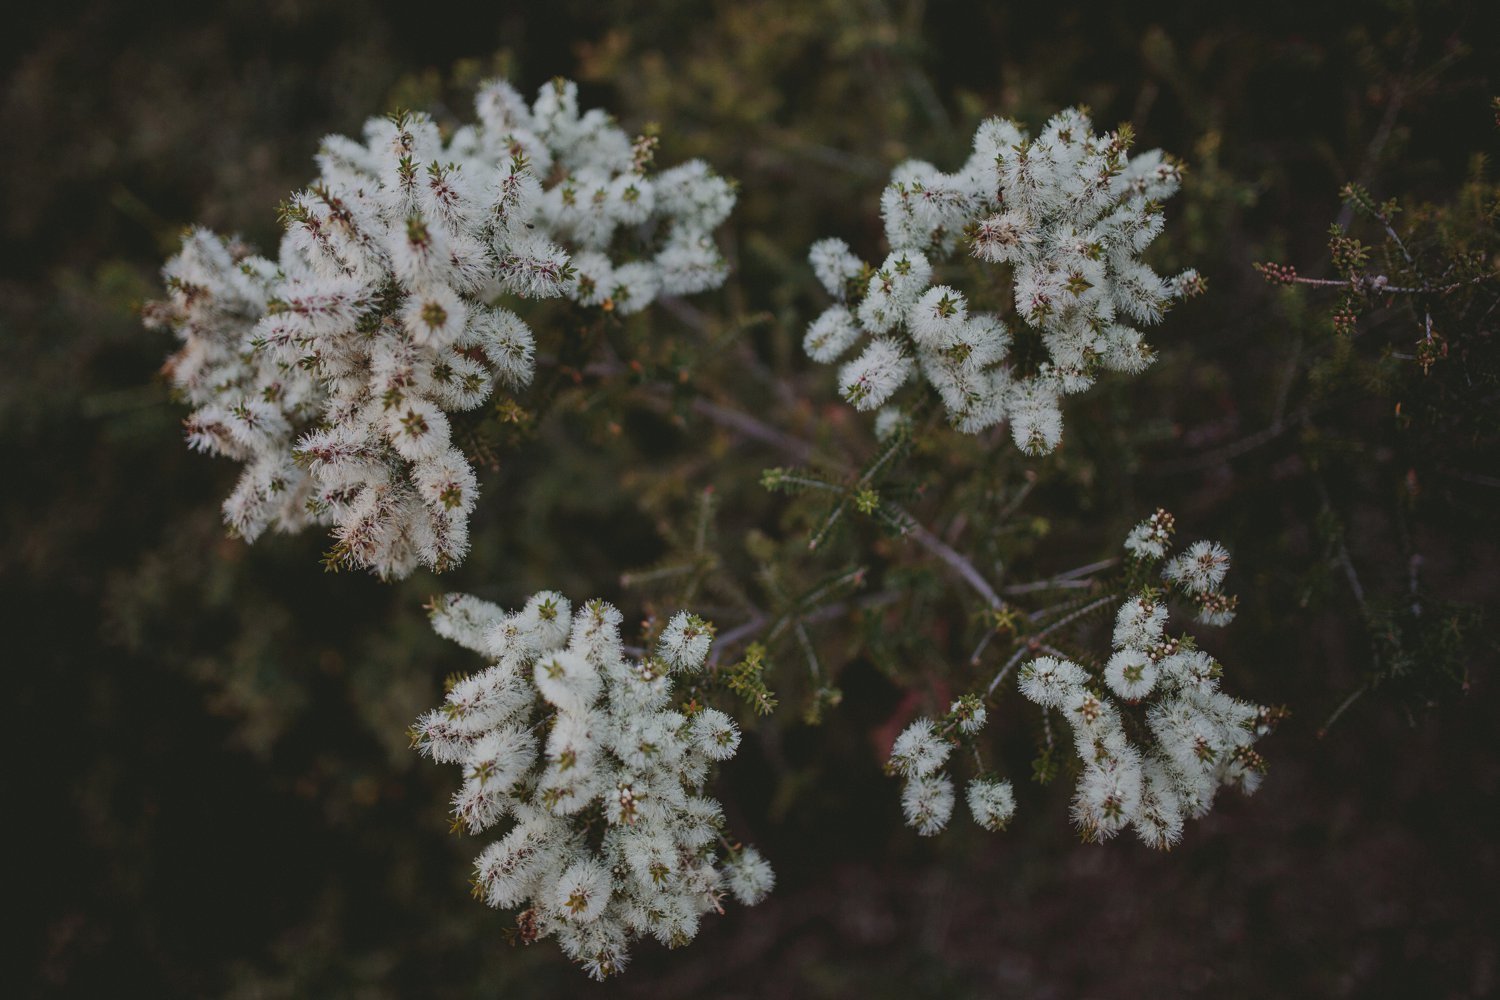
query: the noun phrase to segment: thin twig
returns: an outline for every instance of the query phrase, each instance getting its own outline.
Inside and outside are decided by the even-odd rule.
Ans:
[[[849,612],[867,610],[893,603],[903,596],[902,592],[890,590],[862,596],[856,599],[835,602],[813,610],[799,617],[800,622],[806,624],[816,624],[833,619]],[[773,623],[773,619],[757,609],[750,619],[716,638],[709,659],[710,665],[719,663],[725,651],[755,635]]]
[[[996,520],[1003,522],[1018,509],[1035,487],[1037,480],[1036,473],[1028,468],[1025,473],[1025,480],[1021,486],[996,515]]]
[[[709,659],[710,665],[717,663],[724,649],[729,648],[755,634],[767,624],[768,619],[763,613],[757,612],[750,619],[717,637],[713,645],[713,652]]]
[[[810,461],[816,451],[811,445],[774,428],[746,413],[726,408],[699,398],[693,402],[693,410],[721,425],[735,429],[746,436],[774,446],[802,461]],[[990,607],[1000,607],[1004,603],[991,585],[967,559],[901,509],[896,508],[899,514],[910,521],[909,536],[952,568],[982,596]],[[829,484],[817,483],[820,488]],[[811,480],[804,485],[814,485]]]
[[[800,619],[794,626],[794,631],[807,659],[811,676],[814,681],[821,683],[822,679],[822,668],[814,647],[803,623]]]
[[[1075,568],[1056,575],[1056,579],[1070,579],[1108,569],[1120,563],[1120,557],[1111,557]]]
[[[1004,680],[1009,673],[1015,666],[1031,649],[1029,644],[1021,644],[997,673],[986,689],[986,697],[993,695],[994,691]]]
[[[1335,553],[1336,559],[1343,571],[1361,612],[1367,614],[1368,610],[1365,590],[1359,578],[1340,529],[1335,540]],[[1313,482],[1326,513],[1334,514],[1330,496],[1320,476],[1314,475]]]
[[[1287,361],[1283,376],[1278,385],[1272,413],[1271,427],[1279,427],[1284,424],[1288,402],[1300,368],[1304,343],[1304,336],[1299,332]]]
[[[1368,690],[1369,684],[1363,684],[1352,692],[1335,710],[1318,731],[1317,736],[1320,740],[1326,735],[1328,731],[1354,702]]]
[[[1049,591],[1073,589],[1087,589],[1093,586],[1093,580],[1072,580],[1052,579],[1050,580],[1034,581],[1029,583],[1009,585],[1002,588],[1002,593],[1008,596],[1014,596],[1042,591]]]
[[[1310,411],[1303,409],[1289,418],[1274,422],[1269,426],[1231,443],[1212,450],[1183,458],[1160,463],[1152,469],[1155,474],[1164,475],[1196,471],[1215,466],[1255,449],[1281,436]]]
[[[1367,187],[1378,165],[1379,157],[1392,135],[1407,93],[1406,77],[1410,76],[1416,58],[1420,36],[1414,31],[1409,38],[1402,60],[1401,73],[1391,88],[1391,96],[1381,120],[1365,152],[1358,175],[1360,187]],[[1337,219],[1339,229],[1347,229],[1353,218],[1353,203],[1346,203]]]
[[[620,574],[619,582],[621,586],[628,588],[688,574],[693,572],[697,567],[690,564],[682,564]]]
[[[747,436],[771,445],[803,461],[810,461],[816,450],[809,444],[793,437],[741,411],[728,409],[703,399],[696,399],[692,406],[694,411],[723,426],[732,428]],[[1001,607],[1004,603],[996,591],[970,561],[912,518],[906,511],[896,507],[897,512],[911,522],[907,534],[953,569],[982,596],[991,608]],[[821,487],[829,484],[816,483]]]
[[[1002,593],[1012,595],[1051,590],[1086,589],[1094,585],[1094,581],[1090,579],[1078,579],[1112,567],[1119,563],[1119,558],[1111,557],[1065,571],[1048,579],[1019,584],[1010,585],[1003,588]]]
[[[697,332],[705,334],[710,333],[711,325],[707,314],[692,304],[676,296],[659,296],[656,301],[660,303],[666,310],[686,325]]]
[[[810,444],[783,432],[741,411],[729,409],[699,397],[693,400],[691,407],[692,411],[722,426],[733,429],[744,436],[772,446],[790,455],[800,462],[810,462],[816,456],[816,449]]]
[[[1001,608],[1005,603],[993,587],[968,559],[948,545],[930,531],[913,519],[907,535],[946,564],[962,579],[984,598],[990,608]]]
[[[1039,632],[1034,635],[1038,638],[1050,634],[1058,628],[1071,623],[1116,599],[1117,595],[1110,594],[1096,599],[1075,608],[1054,621],[1050,622]],[[1037,622],[1056,607],[1044,608],[1032,613],[1028,617],[1031,621]]]
[[[1419,286],[1400,286],[1385,284],[1385,275],[1367,276],[1361,275],[1354,279],[1329,279],[1311,278],[1298,275],[1280,279],[1286,283],[1310,286],[1350,289],[1375,295],[1394,294],[1422,295],[1429,294],[1445,295],[1462,288],[1495,279],[1496,275],[1487,273],[1473,278],[1439,287]],[[1388,222],[1384,227],[1396,242],[1403,254],[1408,253]],[[1408,260],[1415,268],[1415,261]]]
[[[1097,599],[1079,607],[1043,627],[1040,631],[1026,637],[992,680],[986,690],[986,696],[991,695],[1020,660],[1026,655],[1045,648],[1052,649],[1041,641],[1049,635],[1091,613],[1099,608],[1116,600],[1119,595],[1112,594]],[[1046,613],[1049,609],[1043,609],[1028,616],[1033,620]]]
[[[995,629],[991,628],[986,631],[969,658],[969,662],[971,666],[977,666],[980,662],[982,654],[990,643],[998,633]]]

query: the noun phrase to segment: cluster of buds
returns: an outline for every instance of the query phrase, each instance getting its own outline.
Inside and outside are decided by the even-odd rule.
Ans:
[[[1295,283],[1299,276],[1295,266],[1288,264],[1281,264],[1273,262],[1257,262],[1252,265],[1269,283],[1277,285],[1289,285]]]

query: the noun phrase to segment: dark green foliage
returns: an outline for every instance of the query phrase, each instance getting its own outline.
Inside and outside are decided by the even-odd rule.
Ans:
[[[1375,690],[1387,689],[1399,701],[1414,706],[1431,707],[1441,698],[1449,697],[1455,688],[1468,692],[1470,665],[1494,654],[1493,646],[1486,650],[1476,640],[1483,623],[1483,612],[1471,604],[1428,600],[1418,592],[1408,599],[1369,607],[1368,622],[1373,646],[1370,685]]]
[[[1481,635],[1484,620],[1477,605],[1461,599],[1451,603],[1426,597],[1424,539],[1434,521],[1455,539],[1493,537],[1492,519],[1474,508],[1473,486],[1493,492],[1500,482],[1488,472],[1500,465],[1500,345],[1495,316],[1500,303],[1500,186],[1488,178],[1486,154],[1475,153],[1458,188],[1439,201],[1377,200],[1363,184],[1350,182],[1341,192],[1346,210],[1331,227],[1327,259],[1338,278],[1305,278],[1289,265],[1258,265],[1263,275],[1299,298],[1310,295],[1334,303],[1308,313],[1308,347],[1289,371],[1285,397],[1300,428],[1301,451],[1312,469],[1321,506],[1317,520],[1326,565],[1340,570],[1372,639],[1368,679],[1339,706],[1335,718],[1367,690],[1378,690],[1410,711],[1434,706],[1440,698],[1468,689],[1469,663],[1475,652],[1494,641]],[[1389,582],[1368,593],[1359,568],[1369,558],[1347,539],[1349,513],[1357,502],[1348,487],[1374,490],[1372,500],[1390,513],[1401,554],[1380,572]],[[1372,404],[1389,408],[1385,419],[1369,421]],[[1336,500],[1327,483],[1332,479],[1346,485]]]

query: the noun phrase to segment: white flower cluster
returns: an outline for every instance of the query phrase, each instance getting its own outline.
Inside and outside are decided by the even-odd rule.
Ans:
[[[492,666],[453,685],[442,707],[421,717],[412,730],[415,745],[437,761],[461,764],[465,783],[453,799],[456,824],[476,834],[510,818],[512,826],[476,859],[476,893],[494,907],[524,907],[519,920],[524,938],[556,937],[565,953],[599,979],[624,969],[631,939],[648,934],[673,947],[693,940],[703,913],[719,911],[726,892],[748,906],[762,900],[775,884],[771,867],[753,847],[734,847],[720,858],[722,809],[701,791],[713,763],[734,756],[741,733],[728,715],[711,707],[685,714],[673,707],[673,676],[701,672],[713,636],[709,624],[681,612],[663,630],[655,656],[633,663],[622,656],[619,611],[603,601],[591,601],[575,615],[565,597],[544,591],[513,615],[468,595],[450,595],[435,602],[432,617],[437,632],[495,660]]]
[[[405,113],[366,122],[363,141],[330,135],[318,156],[320,178],[282,207],[286,231],[275,262],[198,229],[164,268],[169,297],[147,308],[147,323],[172,329],[184,343],[167,365],[175,384],[197,408],[186,421],[190,444],[244,462],[244,473],[224,507],[226,523],[250,541],[270,527],[293,532],[313,520],[334,525],[339,561],[402,577],[422,563],[439,571],[463,559],[477,486],[473,470],[453,439],[449,415],[482,407],[498,384],[513,389],[529,384],[535,369],[533,334],[524,321],[498,304],[502,296],[570,298],[583,305],[633,314],[661,295],[689,294],[721,285],[728,270],[710,235],[734,206],[734,189],[699,160],[651,174],[654,139],[632,140],[600,109],[580,113],[575,84],[560,80],[545,86],[531,106],[503,81],[486,84],[476,98],[479,122],[444,136],[429,116]],[[616,242],[647,249],[635,260],[611,250]]]
[[[1198,610],[1198,621],[1217,628],[1226,625],[1235,617],[1237,598],[1222,593],[1221,584],[1229,569],[1229,553],[1217,542],[1199,540],[1167,562],[1162,571],[1163,578],[1194,603]],[[1160,507],[1153,515],[1134,527],[1123,544],[1133,558],[1149,562],[1162,559],[1169,550],[1171,536],[1175,529],[1175,518]]]
[[[893,744],[888,763],[890,772],[905,778],[901,801],[906,823],[923,836],[935,835],[947,827],[955,802],[954,780],[943,770],[955,745],[980,733],[987,719],[987,711],[976,696],[965,696],[952,704],[947,715],[939,722],[919,717],[904,729]],[[966,800],[974,821],[985,829],[997,831],[1005,828],[1016,811],[1012,783],[986,775],[980,775],[969,780],[966,790]]]
[[[1252,744],[1271,727],[1271,711],[1227,695],[1218,688],[1222,666],[1185,636],[1169,636],[1165,630],[1168,613],[1155,590],[1126,600],[1119,609],[1113,635],[1113,652],[1102,669],[1102,681],[1077,663],[1051,656],[1038,657],[1020,670],[1020,691],[1032,702],[1061,714],[1072,728],[1075,749],[1083,765],[1071,810],[1076,824],[1089,839],[1104,840],[1131,825],[1146,844],[1162,849],[1178,842],[1186,819],[1204,816],[1222,785],[1236,784],[1248,795],[1258,787],[1265,766]],[[1124,705],[1142,715],[1150,745],[1138,746],[1127,734]],[[1227,554],[1212,544],[1214,588],[1227,570]],[[1175,569],[1182,555],[1168,564],[1169,579],[1200,565],[1195,546],[1183,568]],[[1142,528],[1170,523],[1170,516],[1160,512]]]
[[[838,377],[844,397],[862,411],[881,407],[918,371],[937,390],[955,427],[972,434],[1008,419],[1016,445],[1033,454],[1050,452],[1061,438],[1060,396],[1089,388],[1100,368],[1138,373],[1153,357],[1135,326],[1158,322],[1173,300],[1202,288],[1195,271],[1164,280],[1139,258],[1163,227],[1159,202],[1176,192],[1181,170],[1158,150],[1128,158],[1129,130],[1096,136],[1085,113],[1073,108],[1054,117],[1038,137],[1030,140],[1012,121],[995,118],[982,123],[975,136],[971,158],[957,173],[945,174],[926,162],[907,161],[896,168],[880,202],[890,254],[877,269],[865,264],[839,239],[821,240],[809,252],[814,272],[836,303],[810,324],[803,345],[815,362],[834,362],[868,333],[872,338],[858,357],[843,366]],[[1045,359],[1019,364],[1011,350],[1013,335],[997,313],[974,308],[965,293],[939,281],[936,269],[953,256],[961,241],[982,261],[1011,265],[1013,315],[1038,343],[1020,352]]]

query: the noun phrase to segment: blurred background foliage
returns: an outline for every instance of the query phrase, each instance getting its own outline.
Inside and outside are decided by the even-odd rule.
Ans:
[[[1265,281],[1251,265],[1271,261],[1323,280],[1376,272],[1433,289],[1495,269],[1500,11],[1481,3],[1038,5],[850,0],[582,1],[431,11],[388,2],[60,3],[31,7],[7,27],[0,118],[8,143],[0,221],[0,464],[7,482],[1,559],[12,736],[9,981],[27,995],[434,996],[512,995],[791,996],[1490,995],[1500,979],[1494,897],[1500,756],[1492,739],[1499,479],[1495,282],[1402,297]],[[1011,583],[1113,555],[1127,526],[1162,504],[1176,513],[1183,538],[1219,537],[1234,551],[1240,619],[1212,642],[1236,694],[1289,707],[1292,718],[1262,747],[1273,768],[1255,799],[1229,797],[1168,856],[1129,843],[1075,844],[1063,789],[1023,782],[1036,737],[1008,704],[997,716],[1001,768],[1017,780],[1021,811],[1010,833],[986,835],[959,818],[948,835],[922,842],[899,823],[896,786],[878,768],[900,722],[989,676],[969,665],[979,608],[930,556],[859,518],[813,554],[805,542],[828,508],[761,489],[763,468],[809,461],[830,471],[875,455],[867,424],[836,399],[832,372],[801,359],[801,331],[824,303],[804,262],[809,242],[839,234],[866,258],[882,256],[877,197],[893,164],[912,155],[952,169],[987,114],[1037,125],[1076,102],[1188,162],[1155,262],[1200,269],[1210,287],[1149,336],[1161,358],[1137,380],[1109,380],[1068,404],[1065,448],[1042,461],[936,429],[921,435],[881,491],[954,538],[972,511],[975,563]],[[236,471],[181,446],[179,406],[155,372],[171,345],[137,321],[183,226],[194,221],[274,247],[276,203],[309,178],[317,139],[399,105],[462,121],[474,82],[499,71],[527,92],[560,74],[632,128],[662,124],[661,165],[700,155],[742,185],[725,243],[736,270],[723,292],[594,331],[560,310],[529,315],[556,364],[498,428],[469,560],[456,572],[393,584],[320,570],[318,536],[229,541],[216,515]],[[719,783],[734,832],[761,845],[781,878],[766,904],[715,920],[681,953],[643,946],[623,980],[589,985],[550,948],[506,945],[507,919],[466,897],[474,840],[445,832],[453,775],[408,751],[404,728],[473,657],[431,635],[420,607],[427,595],[460,588],[512,605],[543,586],[618,601],[631,621],[690,602],[730,630],[746,607],[846,601],[823,623],[770,645],[766,677],[782,706],[751,729]],[[729,402],[797,440],[744,434],[721,418]],[[1339,192],[1357,182],[1393,227]],[[601,336],[613,362],[570,355]]]

